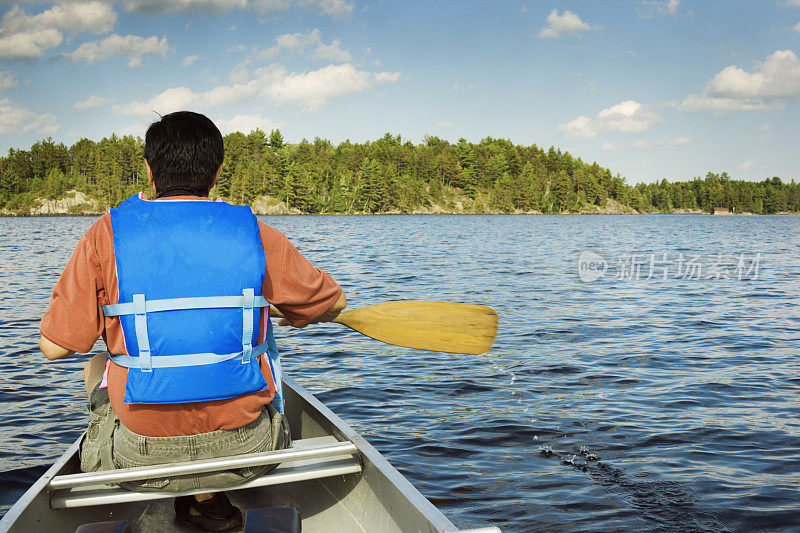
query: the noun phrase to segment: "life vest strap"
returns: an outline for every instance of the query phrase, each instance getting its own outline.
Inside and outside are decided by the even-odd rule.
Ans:
[[[161,368],[205,365],[214,364],[241,357],[243,356],[242,351],[230,354],[199,353],[195,354],[167,355],[154,357],[150,359],[151,368]],[[141,358],[124,354],[114,355],[109,353],[108,355],[115,364],[129,368],[141,368],[144,372],[144,368],[141,365]],[[269,351],[269,342],[263,342],[250,350],[250,356],[247,362]]]
[[[143,372],[152,372],[152,366],[149,339],[147,327],[146,306],[144,294],[134,294],[133,299],[135,332],[137,340],[139,352],[139,363],[140,367]]]
[[[244,307],[244,295],[238,296],[193,297],[149,300],[145,301],[145,313],[166,311],[213,308],[229,308]],[[135,314],[134,302],[102,305],[104,316],[119,316]],[[251,308],[262,308],[270,305],[263,296],[254,296]]]
[[[247,364],[252,356],[253,314],[253,310],[255,303],[254,289],[248,288],[243,290],[243,302],[242,306],[243,314],[243,325],[242,344],[243,348],[241,360],[242,364]]]

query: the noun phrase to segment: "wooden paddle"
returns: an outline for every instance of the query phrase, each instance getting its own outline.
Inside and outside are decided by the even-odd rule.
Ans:
[[[342,312],[333,322],[344,325],[362,334],[387,344],[432,351],[468,354],[480,354],[489,350],[493,344],[498,324],[497,314],[491,307],[471,304],[430,301],[407,301],[381,303]],[[271,307],[271,316],[284,318],[278,309]]]

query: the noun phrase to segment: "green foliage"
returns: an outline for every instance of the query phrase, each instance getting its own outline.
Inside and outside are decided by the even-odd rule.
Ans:
[[[427,137],[418,145],[388,133],[374,142],[354,143],[346,141],[335,146],[321,138],[288,145],[278,129],[268,134],[257,129],[246,135],[238,132],[224,136],[226,155],[213,195],[235,203],[249,203],[266,194],[307,213],[384,212],[409,212],[435,204],[452,208],[458,202],[481,213],[484,208],[497,212],[538,211],[545,213],[578,212],[590,204],[604,207],[610,198],[641,212],[671,212],[677,210],[709,211],[715,207],[733,208],[735,212],[771,213],[800,211],[800,184],[786,183],[776,177],[757,182],[732,180],[726,173],[713,174],[686,182],[627,185],[623,177],[595,163],[588,164],[559,149],[515,145],[508,140],[488,137],[476,144],[460,138],[456,145],[437,137]],[[10,149],[6,157],[0,157],[0,208],[21,213],[36,205],[38,199],[63,197],[70,190],[82,191],[105,206],[114,206],[135,192],[148,189],[143,159],[142,139],[112,135],[99,141],[81,139],[69,148],[48,138],[38,142],[28,150]]]

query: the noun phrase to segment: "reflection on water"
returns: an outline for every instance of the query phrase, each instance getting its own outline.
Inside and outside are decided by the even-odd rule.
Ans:
[[[303,330],[277,329],[287,371],[363,434],[460,528],[492,523],[508,531],[732,531],[800,529],[797,494],[800,483],[800,358],[800,308],[800,217],[658,216],[338,216],[262,218],[288,235],[300,250],[344,285],[352,307],[396,299],[436,299],[487,304],[499,311],[500,331],[493,351],[480,357],[436,354],[383,345],[337,325],[312,326]],[[4,471],[0,505],[8,505],[23,483],[75,439],[86,423],[80,371],[86,356],[49,364],[35,352],[39,322],[53,286],[81,234],[93,223],[89,218],[0,218],[0,433],[0,469]],[[577,257],[589,249],[613,263],[622,254],[762,254],[758,279],[684,279],[616,280],[612,274],[586,284],[578,278]]]

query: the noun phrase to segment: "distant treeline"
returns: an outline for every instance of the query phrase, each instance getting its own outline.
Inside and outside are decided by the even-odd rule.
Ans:
[[[578,212],[594,206],[605,207],[609,199],[642,212],[670,212],[678,209],[710,211],[714,207],[728,207],[737,212],[771,213],[800,211],[800,183],[785,184],[777,177],[758,182],[731,180],[725,172],[684,182],[626,185],[624,178],[595,163],[586,163],[563,150],[514,145],[510,140],[487,138],[475,144],[462,139],[455,143],[429,136],[419,145],[389,134],[375,141],[362,143],[342,142],[336,146],[322,138],[288,145],[277,129],[268,134],[257,129],[249,134],[232,133],[224,137],[226,157],[214,194],[236,203],[248,203],[266,194],[306,213],[409,212],[434,206],[476,212],[539,211],[545,213]],[[69,190],[79,190],[98,200],[102,206],[114,206],[133,193],[147,189],[141,138],[112,136],[96,142],[84,138],[68,147],[49,138],[35,144],[28,150],[10,149],[7,156],[0,159],[0,209],[24,213],[42,199],[58,199]]]

